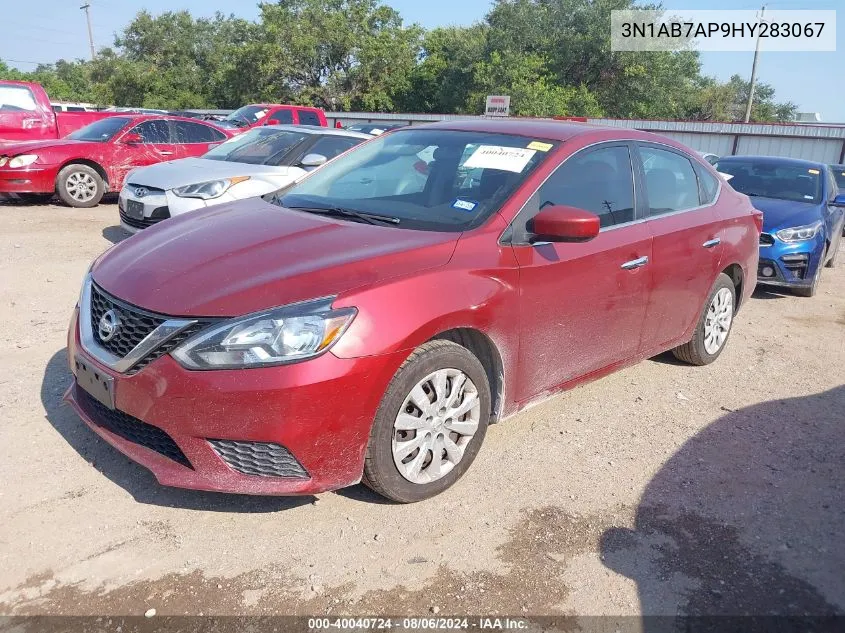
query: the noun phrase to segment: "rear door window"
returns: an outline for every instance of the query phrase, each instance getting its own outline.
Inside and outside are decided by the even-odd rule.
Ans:
[[[319,118],[316,113],[306,110],[298,110],[297,112],[300,124],[320,126],[321,124]]]
[[[649,205],[649,215],[654,216],[694,208],[701,205],[698,180],[690,160],[679,153],[650,146],[640,146],[639,150],[642,162]]]
[[[329,135],[323,135],[307,150],[306,154],[319,154],[324,156],[329,160],[335,157],[358,144],[365,139],[360,139],[349,137]]]
[[[224,135],[210,126],[198,123],[183,121],[171,121],[171,130],[173,142],[182,144],[201,143],[205,144],[210,143],[219,142],[225,139]]]

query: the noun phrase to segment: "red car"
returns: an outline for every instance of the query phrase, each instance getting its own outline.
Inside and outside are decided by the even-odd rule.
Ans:
[[[221,127],[241,132],[254,127],[265,125],[292,124],[327,127],[328,123],[323,110],[314,107],[276,104],[252,104],[241,107],[228,115],[223,120],[218,122]]]
[[[409,503],[440,493],[462,476],[480,449],[488,425],[556,392],[670,349],[682,360],[699,365],[713,362],[725,347],[736,310],[747,301],[755,286],[762,216],[693,152],[671,140],[648,133],[559,122],[478,120],[445,122],[399,130],[363,143],[281,192],[174,218],[114,247],[93,263],[69,330],[69,358],[75,380],[65,397],[92,429],[125,454],[150,469],[163,485],[252,494],[306,494],[364,482],[390,499]]]
[[[47,201],[56,193],[67,204],[74,207],[95,207],[107,191],[119,192],[126,176],[132,169],[174,159],[199,156],[205,153],[213,146],[227,140],[233,133],[205,122],[179,117],[152,115],[124,115],[105,118],[80,129],[61,139],[17,142],[0,145],[0,193],[14,193],[32,201]]]

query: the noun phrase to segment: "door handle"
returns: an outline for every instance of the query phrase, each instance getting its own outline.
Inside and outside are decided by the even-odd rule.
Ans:
[[[168,155],[168,156],[173,154],[173,152],[171,151],[160,151],[159,153],[162,155]]]
[[[720,238],[714,238],[703,243],[702,246],[705,248],[712,248],[720,244],[721,241]]]
[[[624,263],[621,266],[622,269],[629,270],[635,269],[643,266],[647,264],[649,260],[648,256],[644,256]]]

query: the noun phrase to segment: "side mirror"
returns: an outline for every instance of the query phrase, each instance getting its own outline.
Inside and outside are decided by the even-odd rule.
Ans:
[[[318,167],[322,165],[328,161],[327,157],[320,154],[312,153],[308,154],[301,160],[300,165],[304,167]]]
[[[274,119],[268,119],[265,124],[266,125],[278,125],[282,123],[277,119],[273,118]]]
[[[535,216],[531,222],[530,228],[534,235],[533,241],[558,242],[583,242],[591,240],[599,234],[600,228],[600,220],[598,216],[588,211],[579,208],[561,205],[552,205],[544,208]]]
[[[121,143],[128,145],[132,145],[141,144],[143,141],[142,137],[136,133],[127,133],[121,138]]]
[[[831,202],[832,206],[839,207],[845,207],[845,193],[840,193]]]

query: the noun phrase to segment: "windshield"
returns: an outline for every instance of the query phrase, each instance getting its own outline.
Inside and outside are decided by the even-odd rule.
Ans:
[[[251,105],[241,107],[225,117],[224,121],[231,123],[238,127],[246,127],[252,125],[262,118],[267,113],[267,108],[260,106]]]
[[[257,128],[235,137],[213,148],[202,157],[206,159],[262,165],[278,165],[289,150],[307,138],[307,134],[289,131],[282,131],[272,128]]]
[[[68,139],[92,142],[106,142],[112,139],[131,119],[126,117],[119,117],[115,116],[105,118],[73,132],[67,136]]]
[[[318,170],[301,182],[283,190],[270,200],[286,207],[321,209],[341,208],[358,212],[391,216],[399,220],[399,228],[439,231],[460,231],[477,226],[500,206],[555,147],[555,143],[516,136],[490,133],[441,130],[408,129],[381,136],[352,150]]]
[[[821,169],[796,164],[773,162],[769,160],[729,159],[718,161],[715,166],[717,171],[734,176],[728,182],[735,190],[750,196],[756,196],[810,203],[818,203],[821,199]]]
[[[841,192],[845,193],[845,165],[832,165],[831,168],[836,181],[838,187]]]

